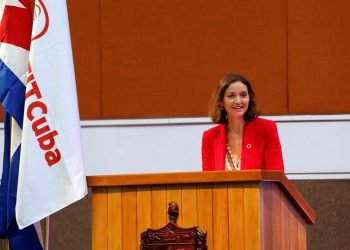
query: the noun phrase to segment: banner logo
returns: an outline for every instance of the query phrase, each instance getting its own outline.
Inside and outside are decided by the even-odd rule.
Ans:
[[[43,2],[40,0],[38,0],[34,8],[34,20],[37,19],[40,19],[36,22],[41,25],[38,27],[38,31],[39,30],[41,31],[37,33],[39,34],[32,34],[32,41],[33,41],[40,38],[41,37],[46,33],[49,27],[49,17],[47,9]]]
[[[35,99],[28,105],[26,114],[25,114],[30,122],[31,122],[32,130],[40,146],[41,150],[45,151],[45,159],[49,167],[50,167],[57,163],[61,160],[61,154],[59,150],[55,147],[55,138],[58,134],[57,130],[52,130],[49,125],[46,118],[48,111],[47,105],[42,101],[42,96],[39,88],[29,63],[28,67],[27,88],[27,92],[25,98],[27,102],[29,98]]]

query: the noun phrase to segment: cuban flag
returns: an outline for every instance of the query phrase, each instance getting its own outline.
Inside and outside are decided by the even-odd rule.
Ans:
[[[21,139],[23,119],[23,113],[25,94],[25,85],[31,35],[32,23],[32,19],[31,4],[30,0],[1,0],[0,6],[0,99],[4,109],[4,124],[5,136],[3,165],[1,169],[0,204],[0,234],[1,238],[8,238],[11,249],[42,249],[35,227],[31,225],[22,230],[18,228],[15,217],[15,209],[19,166],[21,145]]]
[[[82,150],[80,124],[72,53],[66,0],[35,0],[34,17],[27,75],[21,151],[16,208],[16,217],[19,228],[24,228],[52,214],[74,202],[84,197],[87,193],[87,189]]]

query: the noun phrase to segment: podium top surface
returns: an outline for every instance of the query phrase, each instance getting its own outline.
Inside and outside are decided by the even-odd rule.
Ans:
[[[124,186],[158,185],[179,184],[223,183],[246,182],[272,182],[277,183],[284,192],[294,204],[299,211],[304,215],[307,223],[311,224],[315,223],[316,217],[316,213],[309,205],[298,191],[292,182],[288,180],[284,173],[279,171],[265,170],[247,170],[243,171],[219,171],[197,172],[161,173],[139,174],[108,175],[90,176],[87,177],[88,186],[94,188],[101,187]]]
[[[283,173],[279,171],[263,170],[247,170],[243,171],[218,171],[196,172],[187,172],[165,173],[132,174],[105,175],[89,176],[87,177],[88,187],[109,186],[121,186],[144,185],[180,184],[195,183],[209,183],[232,182],[261,181],[279,181],[288,180]]]

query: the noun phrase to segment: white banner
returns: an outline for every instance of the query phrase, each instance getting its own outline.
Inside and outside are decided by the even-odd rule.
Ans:
[[[83,161],[79,113],[77,104],[76,89],[68,20],[66,2],[65,0],[46,1],[36,0],[34,10],[34,17],[31,46],[30,50],[23,127],[22,146],[19,175],[16,212],[17,222],[20,228],[30,225],[76,201],[84,197],[87,193],[87,188]]]

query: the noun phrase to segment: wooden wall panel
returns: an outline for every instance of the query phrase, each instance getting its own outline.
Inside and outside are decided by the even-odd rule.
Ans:
[[[197,216],[197,208],[198,210],[197,203],[197,196],[196,185],[190,184],[186,184],[188,185],[182,185],[182,211],[186,211],[186,213],[183,213],[181,226],[186,228],[191,227],[198,225]]]
[[[259,210],[262,214],[262,230],[263,228],[262,237],[263,235],[262,243],[264,247],[263,249],[268,249],[275,250],[286,249],[305,250],[307,246],[306,241],[306,225],[300,214],[286,196],[277,184],[271,182],[269,183],[264,183],[260,184],[262,193],[263,208]]]
[[[100,52],[101,48],[100,39],[100,27],[100,1],[92,0],[71,0],[67,2],[70,25],[72,45],[75,69],[78,95],[80,115],[82,119],[97,119],[101,118],[101,69]]]
[[[151,228],[154,229],[158,229],[162,227],[167,224],[168,220],[167,215],[167,201],[166,196],[167,198],[166,186],[164,185],[158,185],[160,186],[156,186],[152,187],[151,203],[152,205],[152,221],[151,219],[152,224]]]
[[[228,184],[228,200],[230,215],[228,219],[229,221],[229,249],[245,249],[245,241],[244,218],[244,184]]]
[[[131,186],[129,187],[122,187],[122,241],[123,249],[137,249],[139,245],[139,239],[137,236],[137,219],[136,215],[137,207],[137,203],[136,205],[137,200],[136,187]],[[114,249],[113,247],[109,249]]]
[[[168,2],[157,0],[150,2],[138,0],[127,1],[99,0],[67,1],[77,84],[80,113],[82,119],[179,117],[206,116],[209,98],[220,77],[226,72],[235,71],[240,72],[250,79],[257,93],[257,98],[263,114],[269,115],[286,114],[321,114],[350,113],[350,99],[343,96],[350,91],[349,82],[350,76],[347,72],[350,62],[350,35],[348,31],[350,2],[345,0],[334,1],[330,0],[321,1],[313,0],[250,2],[225,0],[218,2],[207,0],[198,2],[179,0]]]
[[[108,206],[107,204],[108,210],[108,235],[107,233],[108,241],[108,249],[122,249],[123,237],[122,218],[123,220],[122,213],[122,199],[121,188],[119,187],[109,187],[108,200]]]
[[[96,208],[96,212],[95,213],[92,217],[92,235],[98,235],[92,242],[92,249],[94,250],[98,250],[98,246],[102,246],[103,249],[108,249],[107,243],[108,241],[108,231],[107,233],[108,225],[108,208],[107,188],[97,188],[93,190],[94,199],[92,199],[92,207]]]
[[[298,228],[297,213],[293,207],[289,204],[288,205],[288,210],[290,211],[289,222],[289,239],[290,246],[289,244],[289,249],[298,249]]]
[[[141,233],[147,230],[152,224],[152,218],[151,197],[152,197],[151,190],[150,186],[138,186],[137,189],[137,234],[139,237]],[[139,240],[140,237],[138,239]]]
[[[263,205],[260,209],[262,219],[263,217],[262,226],[262,240],[264,247],[264,249],[269,249],[273,250],[282,249],[280,248],[274,248],[274,242],[279,242],[280,238],[275,238],[273,234],[274,230],[273,226],[277,225],[273,223],[273,217],[277,217],[280,222],[281,215],[280,217],[280,213],[276,213],[275,208],[275,204],[273,201],[273,189],[274,187],[272,183],[262,183],[260,184],[261,190],[262,200],[261,204]],[[278,224],[277,227],[278,229]]]
[[[227,184],[213,184],[213,204],[217,204],[213,208],[213,216],[212,214],[213,220],[213,240],[214,250],[229,249],[229,232],[227,231],[229,214],[228,213],[228,197]]]
[[[281,225],[282,221],[281,208],[281,191],[275,184],[271,191],[272,193],[272,198],[271,203],[272,201],[272,207],[274,212],[274,216],[272,216],[272,236],[273,242],[272,240],[273,245],[273,249],[283,249],[282,244],[282,230]]]
[[[257,183],[251,184],[244,184],[244,213],[245,223],[244,227],[245,233],[245,249],[249,250],[260,249],[261,244],[261,240],[260,235],[261,237],[260,226],[260,203],[258,198],[260,195],[260,191]]]
[[[289,249],[290,243],[289,230],[290,230],[289,226],[289,222],[288,203],[287,205],[288,201],[281,193],[281,228],[282,244],[282,248],[280,249]]]
[[[350,62],[350,34],[349,30],[350,16],[350,1],[344,0],[339,0],[335,1],[331,0],[322,1],[314,0],[301,0],[297,1],[288,1],[288,69],[289,103],[290,113],[304,114],[311,113],[325,114],[330,113],[350,113],[350,98],[348,98],[350,90],[350,76],[349,72]]]
[[[220,77],[225,73],[233,71],[240,72],[248,77],[254,85],[263,110],[265,114],[286,114],[286,5],[285,1],[273,0],[266,2],[244,2],[236,0],[210,1],[186,1],[182,0],[170,1],[155,0],[150,2],[141,0],[121,1],[106,0],[101,2],[101,55],[102,89],[102,114],[104,118],[178,117],[206,116],[209,98]]]
[[[212,216],[213,204],[213,196],[211,188],[212,188],[211,184],[197,184],[197,207],[199,208],[197,212],[198,212],[197,217],[198,215],[198,225],[200,229],[207,232],[207,245],[208,249],[214,249],[213,242],[213,220]]]
[[[301,250],[306,250],[307,248],[307,239],[306,224],[304,222],[300,221],[298,221],[298,249]]]

